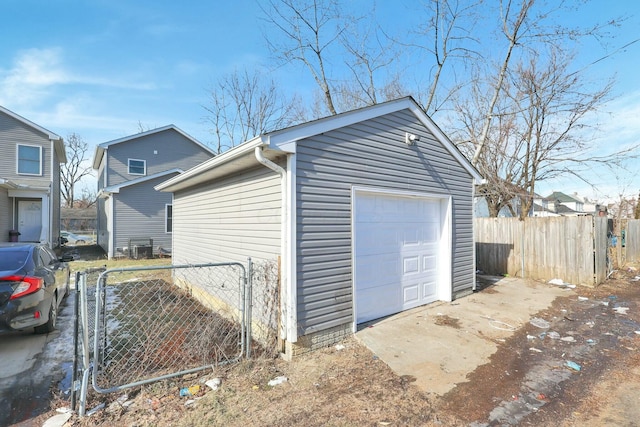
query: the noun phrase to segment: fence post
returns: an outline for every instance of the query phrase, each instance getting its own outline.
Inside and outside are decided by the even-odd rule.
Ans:
[[[71,384],[71,410],[76,411],[76,387],[78,364],[78,345],[79,323],[79,285],[81,272],[77,271],[75,275],[74,316],[74,328],[73,345],[74,351]]]
[[[246,293],[246,301],[247,303],[245,308],[246,316],[246,357],[251,358],[252,337],[252,310],[253,302],[252,298],[253,288],[253,264],[250,256],[247,261],[248,268],[247,275],[245,282],[246,288],[245,295]]]
[[[527,219],[528,218],[523,218],[522,221],[521,245],[521,277],[524,278],[526,277],[525,268],[525,244],[526,230],[525,223]]]

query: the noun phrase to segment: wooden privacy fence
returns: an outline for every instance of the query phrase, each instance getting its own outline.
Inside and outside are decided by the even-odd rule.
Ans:
[[[601,217],[582,216],[578,217],[563,217],[527,218],[523,221],[516,218],[475,218],[476,267],[487,274],[502,275],[507,274],[513,276],[545,280],[558,278],[568,283],[594,286],[603,282],[607,278],[608,259],[607,218]]]
[[[625,231],[625,237],[624,242],[625,244],[623,253],[627,262],[636,262],[640,261],[640,220],[628,220],[625,225],[623,222],[623,228]]]

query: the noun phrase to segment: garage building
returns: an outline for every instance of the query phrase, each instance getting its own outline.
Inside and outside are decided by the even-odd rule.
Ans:
[[[174,264],[233,261],[260,260],[276,262],[279,267],[280,291],[279,333],[286,356],[331,344],[356,331],[359,324],[436,301],[449,301],[471,292],[475,284],[473,229],[473,188],[482,177],[412,98],[408,97],[302,124],[256,137],[159,185],[156,189],[173,193],[173,260]]]

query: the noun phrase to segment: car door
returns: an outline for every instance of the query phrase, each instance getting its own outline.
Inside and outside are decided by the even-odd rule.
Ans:
[[[58,302],[60,302],[66,291],[67,279],[67,273],[66,264],[60,262],[53,252],[46,247],[42,246],[38,248],[39,250],[39,258],[42,275],[45,281],[45,286],[49,288],[49,292],[53,293],[57,288],[58,292]]]

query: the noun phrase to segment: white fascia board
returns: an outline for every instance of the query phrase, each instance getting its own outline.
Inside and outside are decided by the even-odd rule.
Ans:
[[[98,170],[102,162],[102,160],[107,149],[106,147],[102,147],[99,145],[97,145],[94,151],[93,161],[92,162],[92,166],[94,170]]]
[[[395,100],[328,117],[302,124],[280,131],[270,133],[265,136],[270,148],[274,148],[291,153],[295,153],[297,141],[374,118],[406,109],[410,110],[420,121],[469,173],[477,183],[482,183],[484,179],[477,170],[435,123],[411,97],[406,97]]]
[[[13,189],[18,188],[18,185],[15,183],[7,179],[1,178],[0,179],[0,187],[8,188],[9,189]]]
[[[423,125],[429,129],[433,134],[453,156],[469,173],[473,177],[477,184],[481,184],[485,181],[479,172],[435,123],[414,101],[410,109],[417,118],[421,121]]]
[[[297,141],[316,135],[347,126],[404,109],[417,106],[411,98],[408,97],[363,108],[356,110],[347,112],[291,127],[287,129],[267,134],[269,146],[289,153],[295,153]]]
[[[172,192],[191,185],[190,181],[195,180],[198,176],[246,155],[254,152],[255,148],[267,146],[262,135],[233,148],[186,171],[178,176],[172,178],[154,187],[158,191]]]

